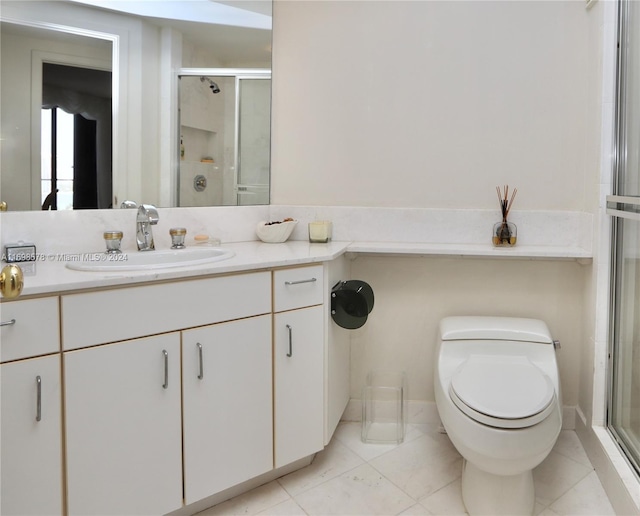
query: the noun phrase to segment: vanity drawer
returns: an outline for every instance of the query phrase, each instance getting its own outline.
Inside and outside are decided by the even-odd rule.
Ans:
[[[2,362],[36,356],[60,351],[59,312],[57,297],[45,298],[4,302],[0,304],[0,320],[4,325],[0,329],[0,358]]]
[[[274,312],[279,312],[314,305],[322,304],[324,299],[323,292],[324,287],[323,274],[323,265],[295,268],[274,271]]]
[[[213,278],[178,281],[171,283],[133,287],[97,292],[66,295],[62,297],[62,327],[63,349],[67,350],[151,335],[267,313],[271,313],[271,280],[269,271]]]

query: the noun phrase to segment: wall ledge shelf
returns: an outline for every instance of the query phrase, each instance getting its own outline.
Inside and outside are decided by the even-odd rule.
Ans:
[[[387,256],[433,256],[475,258],[488,258],[538,260],[575,260],[582,265],[592,264],[593,258],[592,253],[579,247],[545,246],[535,246],[519,245],[512,247],[495,247],[489,244],[448,244],[401,242],[352,242],[348,247],[347,252],[351,255],[356,256],[361,254]]]

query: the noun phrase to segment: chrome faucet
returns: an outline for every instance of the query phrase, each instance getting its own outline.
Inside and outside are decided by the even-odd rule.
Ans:
[[[155,249],[151,225],[156,225],[159,219],[156,207],[152,205],[142,204],[138,207],[136,222],[136,237],[138,249],[140,251],[149,251]]]
[[[137,209],[138,206],[136,202],[130,200],[126,200],[122,202],[120,208],[123,209]]]

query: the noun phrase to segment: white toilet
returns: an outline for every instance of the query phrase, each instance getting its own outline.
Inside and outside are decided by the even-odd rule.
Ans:
[[[534,319],[466,316],[444,318],[440,323],[434,374],[435,397],[440,417],[450,439],[464,459],[462,478],[462,497],[470,515],[501,515],[532,514],[535,500],[532,470],[545,459],[554,445],[562,427],[562,402],[554,344],[545,322]]]

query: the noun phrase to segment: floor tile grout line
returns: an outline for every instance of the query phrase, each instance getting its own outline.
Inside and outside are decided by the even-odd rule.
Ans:
[[[361,463],[325,479],[321,482],[313,485],[299,492],[294,495],[289,492],[284,485],[280,484],[287,493],[298,504],[297,497],[311,490],[321,486],[328,482],[340,477],[368,463],[359,457],[362,461]],[[313,462],[307,466],[308,468]],[[281,479],[277,479],[278,481]]]
[[[355,434],[346,432],[341,439],[335,434],[332,439],[353,456],[351,460],[357,459],[358,463],[327,478],[321,477],[322,481],[307,488],[294,495],[290,493],[281,481],[282,477],[275,479],[278,485],[286,494],[287,498],[269,507],[263,507],[260,512],[268,512],[278,505],[288,502],[293,502],[297,507],[297,511],[308,516],[319,516],[323,511],[309,513],[299,502],[300,497],[312,489],[319,488],[328,482],[351,474],[357,469],[366,464],[382,479],[407,497],[407,502],[412,501],[411,506],[398,513],[399,514],[415,507],[425,511],[428,515],[433,513],[423,503],[431,497],[449,487],[455,482],[461,480],[459,476],[432,492],[417,498],[412,496],[374,465],[377,459],[402,447],[414,441],[430,434],[420,430],[414,436],[378,455],[368,458],[364,457],[358,453],[356,449],[362,450]],[[572,482],[559,494],[552,499],[546,497],[543,501],[536,496],[535,502],[537,506],[537,514],[547,511],[557,513],[551,507],[564,497],[570,496],[577,486],[591,475],[595,470],[591,464],[588,465],[573,457],[582,457],[580,451],[575,447],[575,453],[571,454],[572,448],[567,446],[564,453],[558,450],[553,450],[559,456],[584,469],[578,479]],[[307,468],[311,466],[317,459],[317,453],[314,458]],[[319,468],[321,474],[327,470]],[[311,479],[316,473],[311,472]],[[333,462],[327,462],[329,467]],[[324,449],[327,450],[331,443]]]
[[[562,451],[558,450],[552,450],[566,458],[567,458],[578,464],[593,469],[591,470],[595,470],[594,466],[593,465],[589,459],[589,464],[585,464],[585,463],[577,459],[571,455],[567,453],[563,453]]]
[[[311,516],[310,513],[305,510],[296,499],[292,497],[292,501],[295,503],[297,507],[299,507],[306,516]]]
[[[303,491],[292,497],[295,502],[307,515],[311,516],[304,508],[297,499],[296,497],[305,493],[309,492],[311,490],[319,487],[326,483],[346,475],[355,470],[365,465],[369,465],[371,467],[386,480],[391,483],[405,494],[404,490],[400,489],[396,484],[392,482],[384,475],[376,469],[365,460],[360,464],[355,466],[337,475],[325,480],[321,483],[313,486]],[[408,495],[415,503],[419,503],[412,497]],[[341,516],[350,516],[348,515],[338,515]],[[321,514],[316,516],[322,516]],[[407,510],[408,508],[402,511]]]
[[[415,502],[414,505],[418,504],[424,507],[421,503],[421,501],[431,496],[452,483],[458,480],[460,476],[435,491],[417,499],[396,483],[375,466],[372,462],[385,455],[399,449],[405,445],[428,435],[427,433],[423,432],[418,428],[415,428],[418,433],[416,436],[408,440],[405,439],[403,442],[395,446],[391,449],[380,454],[370,459],[365,459],[357,453],[354,449],[341,439],[336,437],[344,445],[360,457],[377,472],[390,483]]]
[[[553,501],[548,504],[549,507],[554,503],[564,496],[581,482],[589,476],[595,469],[591,466],[589,470],[576,481],[567,488],[563,493],[556,497]],[[589,468],[589,466],[584,465],[556,451],[565,458],[571,459],[573,463],[574,462],[585,467]]]
[[[548,504],[547,509],[554,510],[550,507],[557,502],[562,498],[570,493],[576,486],[582,482],[590,475],[594,472],[595,472],[595,468],[587,473],[573,484],[560,495]]]
[[[414,505],[419,503],[419,501],[410,494],[405,491],[407,490],[404,489],[387,476],[374,465],[369,462],[366,463],[383,477],[387,481],[390,483],[415,502]]]
[[[458,480],[457,478],[448,484],[421,498],[416,499],[389,478],[373,464],[370,462],[376,459],[396,450],[405,444],[418,439],[422,436],[416,436],[408,441],[404,441],[400,444],[389,450],[371,459],[365,459],[361,456],[343,440],[338,438],[338,440],[352,451],[362,458],[384,478],[393,485],[399,489],[410,498],[422,506],[421,501],[426,499]],[[573,458],[573,457],[555,450],[557,453],[577,464],[592,469],[583,476],[554,499],[547,503],[543,503],[538,499],[534,500],[545,509],[550,509],[551,505],[564,496],[588,476],[593,470],[593,465],[589,466]]]
[[[363,460],[367,462],[376,459],[394,451],[403,446],[409,443],[418,439],[426,434],[414,425],[415,431],[423,435],[417,435],[408,440],[406,438],[400,443],[393,446],[394,447],[377,455],[371,459],[362,456],[356,449],[351,447],[351,446],[346,439],[341,438],[336,435],[335,438],[357,455]],[[367,445],[371,445],[376,446],[372,443],[364,443],[363,441],[359,441]],[[349,421],[345,423],[356,423],[358,422]]]

